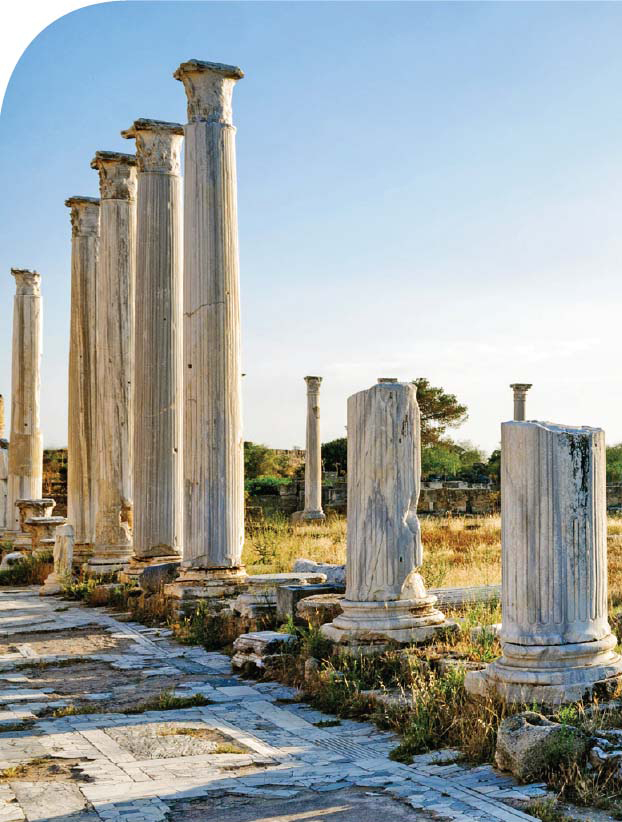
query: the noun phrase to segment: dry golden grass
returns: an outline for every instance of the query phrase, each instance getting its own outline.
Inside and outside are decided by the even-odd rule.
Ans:
[[[501,530],[500,516],[474,517],[421,517],[422,538],[424,547],[423,573],[427,587],[453,587],[500,583],[501,578],[500,546]],[[345,563],[346,545],[346,523],[344,517],[330,517],[325,524],[291,527],[285,518],[276,518],[248,526],[243,559],[250,573],[273,573],[290,571],[296,558],[307,558],[318,562]],[[609,591],[612,605],[622,604],[622,517],[608,519],[608,545]]]

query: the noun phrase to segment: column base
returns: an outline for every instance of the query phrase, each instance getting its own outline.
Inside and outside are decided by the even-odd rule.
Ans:
[[[179,615],[189,615],[197,606],[198,602],[206,602],[213,606],[216,611],[226,606],[227,602],[243,592],[247,576],[244,566],[229,568],[195,568],[183,564],[180,576],[175,581],[164,586],[164,595],[172,600],[174,608]]]
[[[49,574],[44,583],[39,590],[39,596],[46,596],[60,594],[63,589],[61,578],[55,573],[53,572]]]
[[[109,576],[127,568],[132,558],[131,554],[127,553],[125,548],[116,552],[105,552],[99,553],[101,549],[96,548],[93,555],[89,558],[83,567],[84,573],[88,576]]]
[[[338,644],[340,651],[353,654],[367,654],[385,651],[396,645],[426,644],[444,632],[458,630],[458,626],[452,621],[447,620],[444,614],[435,608],[436,598],[433,594],[415,599],[373,602],[356,602],[345,599],[340,601],[343,612],[331,622],[320,626],[321,633],[328,639]]]
[[[509,703],[539,704],[552,706],[595,698],[610,698],[622,685],[622,657],[614,651],[617,641],[612,633],[603,639],[582,643],[542,646],[528,646],[511,643],[503,643],[503,656],[491,663],[484,670],[467,672],[465,679],[465,688],[472,694],[482,696],[496,696]]]
[[[76,543],[74,546],[72,564],[75,569],[80,569],[84,563],[86,563],[93,555],[94,547],[92,543]]]
[[[304,510],[302,511],[298,511],[293,513],[290,518],[290,524],[295,525],[308,524],[310,523],[319,524],[325,523],[326,517],[322,510]]]

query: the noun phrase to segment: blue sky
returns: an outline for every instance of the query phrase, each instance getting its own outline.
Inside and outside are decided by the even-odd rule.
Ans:
[[[17,65],[3,103],[0,130],[0,392],[9,398],[13,266],[39,269],[44,299],[42,424],[46,446],[66,445],[70,227],[64,200],[68,195],[97,195],[97,180],[88,164],[96,149],[129,150],[119,132],[139,116],[185,121],[185,94],[171,74],[180,62],[193,57],[238,64],[247,72],[234,93],[234,117],[237,127],[245,421],[245,438],[284,448],[304,444],[305,374],[321,374],[323,440],[344,435],[346,397],[382,376],[425,377],[457,394],[469,407],[470,419],[455,435],[491,450],[498,442],[500,421],[511,417],[510,381],[534,382],[528,405],[529,417],[604,427],[609,443],[622,440],[619,324],[622,289],[622,50],[622,5],[596,3],[282,3],[123,2],[92,6],[62,18],[39,35]]]

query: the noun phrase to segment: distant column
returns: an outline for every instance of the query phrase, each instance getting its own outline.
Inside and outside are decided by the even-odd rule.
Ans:
[[[322,478],[319,395],[322,378],[317,376],[305,376],[307,387],[306,455],[305,460],[305,503],[303,511],[294,513],[291,521],[295,523],[306,522],[322,522],[326,519],[322,507]]]
[[[532,386],[532,384],[522,384],[516,383],[509,386],[513,389],[513,396],[514,408],[513,419],[516,421],[524,421],[526,418],[526,396],[527,392]]]
[[[66,200],[65,205],[70,208],[72,231],[70,342],[69,351],[68,424],[67,518],[74,532],[74,560],[81,564],[89,558],[93,549],[95,522],[95,479],[94,475],[96,394],[97,394],[95,357],[96,309],[95,293],[97,280],[96,276],[99,251],[99,218],[100,204],[98,199],[75,196]]]
[[[8,442],[5,438],[4,396],[0,395],[0,533],[7,527],[7,492],[8,470]]]
[[[421,643],[432,639],[439,626],[448,627],[444,615],[435,608],[436,597],[428,594],[418,570],[424,560],[417,511],[420,484],[420,416],[414,384],[382,379],[375,386],[351,396],[348,401],[348,511],[346,579],[346,598],[340,602],[343,612],[333,622],[322,626],[322,633],[352,653],[384,650],[392,643]]]
[[[513,421],[502,424],[502,626],[500,634],[503,656],[482,671],[467,674],[467,689],[480,694],[492,690],[509,702],[553,704],[578,701],[596,688],[601,696],[614,692],[622,678],[622,658],[614,651],[617,641],[609,626],[607,610],[607,535],[604,431],[595,428],[562,426],[550,423]]]
[[[42,435],[40,429],[40,380],[42,325],[42,311],[40,287],[40,275],[35,271],[20,269],[11,269],[17,285],[14,301],[12,358],[12,395],[11,430],[8,465],[7,510],[7,531],[19,531],[19,514],[15,506],[17,499],[33,499],[42,497]]]
[[[87,565],[93,573],[104,573],[124,568],[132,557],[132,419],[134,352],[135,233],[136,229],[136,158],[132,155],[99,151],[90,165],[99,172],[100,188],[100,254],[97,275],[96,304],[96,395],[97,425],[95,465],[97,510],[95,521],[95,541],[93,554]]]
[[[183,373],[182,368],[182,190],[180,172],[180,154],[184,128],[180,124],[140,119],[121,135],[136,140],[136,153],[138,165],[137,246],[134,395],[135,420],[134,429],[134,557],[140,561],[158,557],[176,557],[181,553],[182,535],[182,443],[181,439]]]
[[[173,76],[183,82],[188,100],[188,123],[185,127],[184,248],[184,492],[185,512],[183,557],[188,568],[208,571],[210,576],[229,578],[242,574],[242,550],[244,538],[244,481],[241,388],[240,326],[236,168],[231,101],[234,85],[244,74],[238,67],[193,60],[181,64]]]

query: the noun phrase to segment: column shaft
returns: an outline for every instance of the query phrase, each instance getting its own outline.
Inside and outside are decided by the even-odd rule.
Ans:
[[[321,377],[313,377],[307,376],[305,380],[307,384],[307,413],[306,436],[305,483],[305,503],[303,518],[324,519],[322,508],[322,477],[319,397]]]
[[[341,603],[343,611],[333,622],[322,626],[322,633],[352,653],[383,650],[391,643],[421,643],[429,641],[440,627],[448,628],[444,615],[434,607],[437,597],[427,594],[421,576],[417,571],[423,560],[417,508],[420,484],[420,417],[414,384],[382,380],[377,385],[348,399],[348,505],[346,597]]]
[[[417,510],[420,482],[420,420],[415,386],[410,384],[381,383],[348,399],[348,462],[347,599],[359,601],[379,601],[400,599],[409,576],[422,562],[422,550]]]
[[[182,192],[180,172],[180,153],[183,131],[182,125],[139,119],[123,136],[136,139],[138,169],[136,290],[134,395],[134,557],[140,559],[177,555],[181,552],[183,519],[182,504],[182,295],[181,291],[182,259]]]
[[[122,567],[130,560],[132,552],[132,420],[134,353],[134,303],[135,281],[136,179],[135,160],[133,156],[99,151],[91,165],[100,172],[100,255],[97,275],[96,310],[97,387],[96,486],[97,507],[94,551],[88,565],[93,570],[108,571]]]
[[[19,531],[19,515],[14,503],[19,499],[41,498],[42,494],[42,437],[40,429],[40,382],[42,319],[42,311],[40,289],[40,275],[33,271],[11,269],[16,281],[16,292],[14,302],[12,360],[12,391],[11,430],[8,465],[7,502],[7,528],[11,531]]]
[[[5,438],[4,396],[0,395],[0,534],[7,526],[7,493],[8,471],[8,442]]]
[[[65,202],[71,209],[72,235],[71,279],[71,303],[68,398],[68,453],[67,504],[68,520],[74,531],[76,560],[85,561],[92,552],[95,524],[95,479],[94,475],[96,395],[97,391],[95,357],[96,309],[95,298],[97,265],[99,250],[99,200],[83,197],[72,197]]]
[[[185,129],[184,285],[184,370],[184,558],[192,568],[233,569],[240,567],[244,535],[243,450],[241,407],[240,322],[235,145],[235,129],[231,122],[231,96],[234,83],[243,73],[238,69],[214,64],[191,61],[182,65],[175,76],[183,81],[188,97],[189,122]]]

